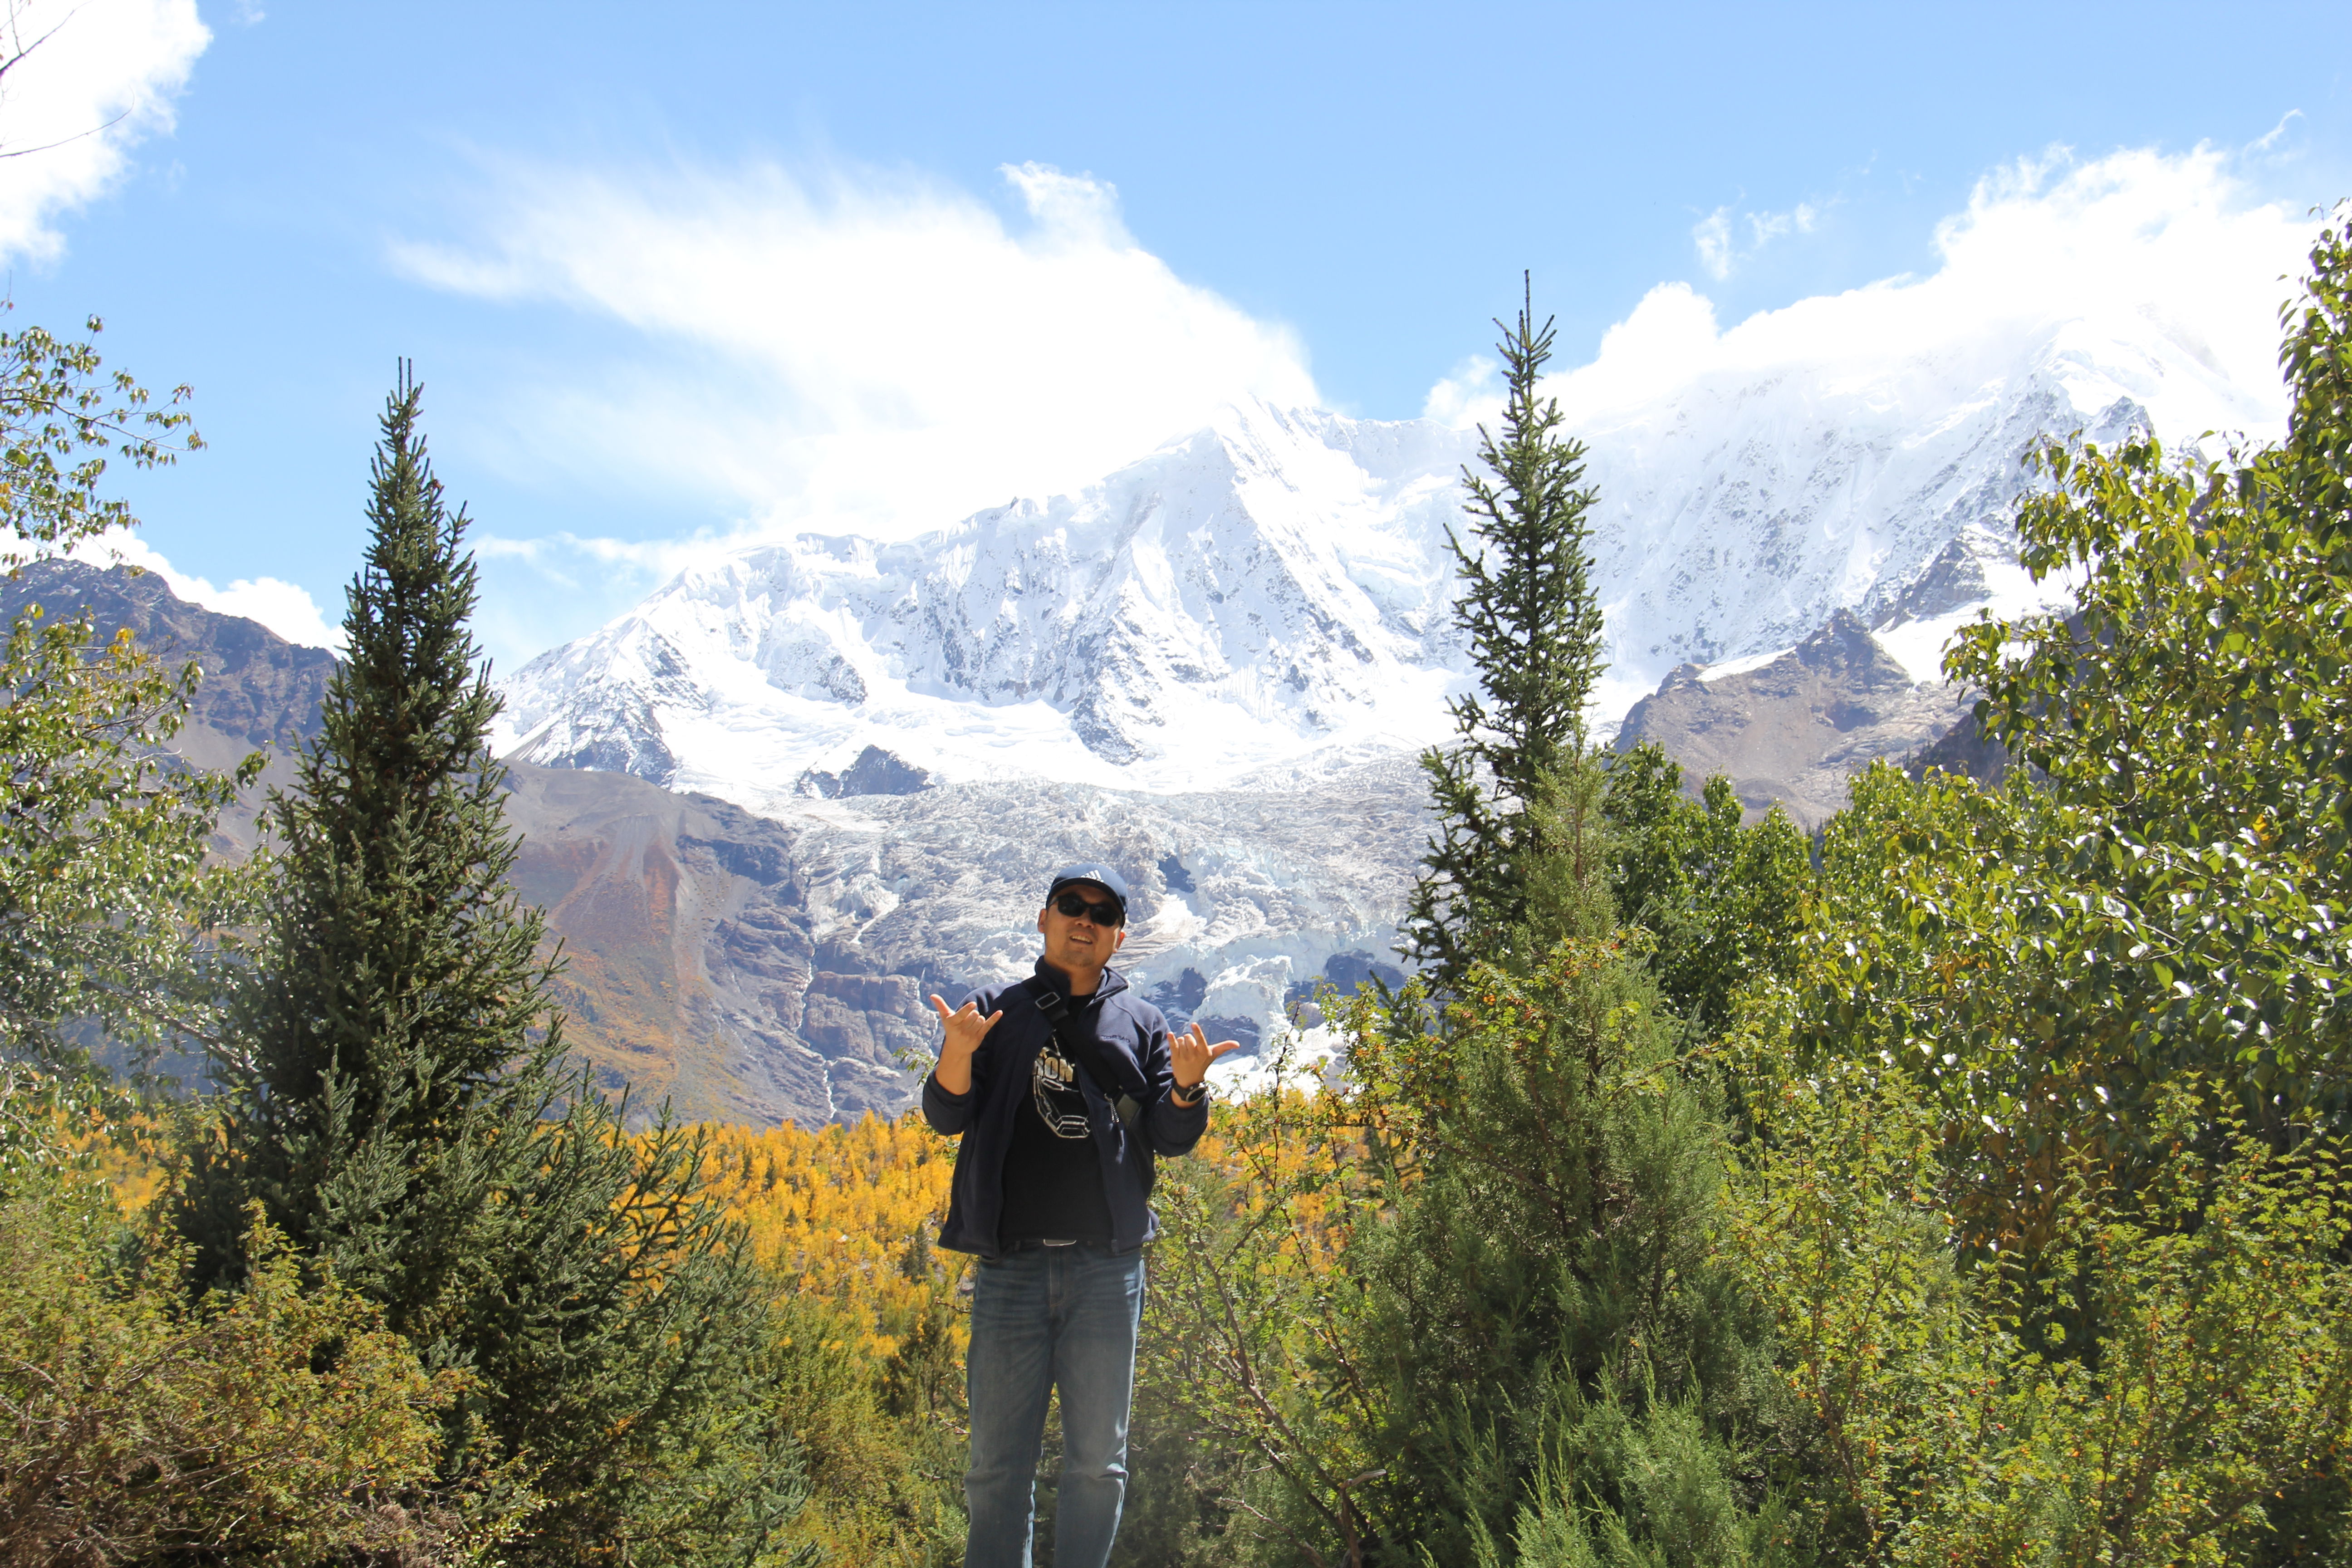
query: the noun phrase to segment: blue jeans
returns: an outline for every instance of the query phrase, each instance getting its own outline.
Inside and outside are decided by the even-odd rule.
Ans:
[[[965,1568],[1030,1568],[1034,1480],[1051,1390],[1059,1389],[1064,1449],[1055,1532],[1055,1568],[1103,1568],[1120,1519],[1127,1477],[1126,1450],[1144,1272],[1140,1252],[1115,1256],[1107,1247],[1078,1245],[1016,1252],[978,1266],[971,1304],[968,1377],[971,1441],[965,1488],[970,1522]]]

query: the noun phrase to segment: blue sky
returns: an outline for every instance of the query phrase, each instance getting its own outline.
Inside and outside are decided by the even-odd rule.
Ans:
[[[2033,191],[2121,150],[2144,150],[2226,205],[2305,209],[2352,193],[2352,6],[1625,7],[1299,4],[950,5],[207,5],[197,38],[181,0],[96,0],[68,26],[109,37],[51,68],[92,79],[84,97],[0,101],[0,144],[24,145],[139,72],[140,110],[108,134],[116,163],[75,179],[0,163],[0,224],[19,322],[106,318],[105,350],[152,384],[190,381],[209,450],[130,483],[150,548],[235,602],[295,626],[304,593],[333,617],[358,552],[372,422],[401,354],[417,361],[438,468],[485,542],[484,635],[504,666],[622,610],[696,546],[789,526],[899,532],[1084,479],[1172,435],[1209,399],[1247,394],[1407,418],[1486,343],[1527,267],[1575,365],[1660,283],[1687,281],[1723,321],[1941,264],[1937,228],[1992,186]],[[177,38],[143,67],[132,36]]]

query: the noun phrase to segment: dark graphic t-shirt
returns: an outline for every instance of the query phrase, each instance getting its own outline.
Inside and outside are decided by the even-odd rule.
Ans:
[[[1039,1053],[1032,1073],[1030,1090],[1017,1108],[1003,1174],[1003,1205],[999,1232],[1001,1247],[1024,1241],[1061,1240],[1108,1245],[1112,1236],[1110,1215],[1103,1190],[1100,1160],[1090,1131],[1076,1070],[1050,1037]]]

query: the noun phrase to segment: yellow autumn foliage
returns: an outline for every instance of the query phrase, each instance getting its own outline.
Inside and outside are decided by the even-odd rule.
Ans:
[[[789,1125],[767,1131],[719,1126],[708,1127],[710,1188],[746,1226],[756,1258],[803,1301],[828,1306],[849,1341],[839,1347],[877,1362],[886,1360],[943,1293],[952,1292],[971,1261],[958,1255],[933,1252],[929,1238],[945,1210],[957,1145],[929,1130],[917,1111],[887,1122],[873,1117],[809,1131]],[[961,1354],[965,1331],[961,1317],[954,1325],[956,1352]]]

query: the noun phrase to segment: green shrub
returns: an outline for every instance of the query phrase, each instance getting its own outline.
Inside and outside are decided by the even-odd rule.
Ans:
[[[17,1169],[0,1212],[0,1563],[91,1565],[151,1562],[296,1564],[343,1562],[455,1563],[477,1561],[518,1528],[533,1501],[515,1473],[436,1487],[442,1415],[469,1386],[458,1370],[427,1374],[406,1341],[383,1329],[381,1311],[330,1278],[306,1289],[294,1258],[256,1210],[249,1226],[245,1286],[189,1303],[181,1288],[187,1249],[156,1245],[121,1220],[110,1191],[54,1163]]]
[[[1939,1118],[1905,1077],[1849,1068],[1770,1086],[1759,1110],[1771,1146],[1740,1179],[1727,1245],[1773,1311],[1788,1386],[1811,1419],[1815,1458],[1801,1501],[1824,1523],[1839,1561],[1864,1563],[2200,1563],[2345,1561],[2340,1468],[2352,1449],[2352,1270],[2343,1260],[2352,1209],[2339,1151],[2316,1139],[2285,1156],[2231,1125],[2218,1141],[2200,1132],[2194,1085],[2176,1085],[2161,1100],[2152,1131],[2163,1157],[2145,1185],[2118,1191],[2092,1161],[2076,1160],[2055,1194],[2053,1243],[2032,1268],[2000,1255],[1956,1267],[1951,1216],[1941,1197]]]

